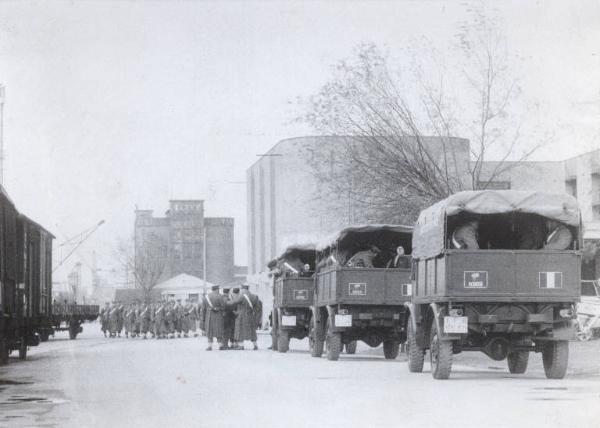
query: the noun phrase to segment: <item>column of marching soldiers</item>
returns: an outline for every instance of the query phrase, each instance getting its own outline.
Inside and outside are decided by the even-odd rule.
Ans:
[[[223,293],[219,292],[220,287],[215,285],[208,294],[203,294],[201,302],[195,303],[187,300],[182,304],[180,299],[149,303],[138,302],[127,304],[119,302],[106,303],[100,314],[101,328],[105,337],[112,338],[120,337],[123,332],[125,337],[148,339],[148,337],[158,339],[181,337],[199,336],[198,329],[207,338],[208,344],[207,350],[211,350],[215,339],[219,350],[233,349],[238,350],[244,349],[243,343],[247,340],[252,342],[254,351],[258,349],[256,330],[262,326],[262,303],[256,295],[250,292],[247,284],[240,288],[223,287]]]

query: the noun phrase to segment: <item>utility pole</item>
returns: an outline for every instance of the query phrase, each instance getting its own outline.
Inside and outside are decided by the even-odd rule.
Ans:
[[[5,91],[5,87],[2,85],[0,85],[0,185],[4,186],[4,143],[3,122],[4,111]]]

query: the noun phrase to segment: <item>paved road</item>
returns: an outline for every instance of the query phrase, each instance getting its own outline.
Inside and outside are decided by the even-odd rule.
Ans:
[[[509,375],[505,362],[495,362],[482,355],[473,353],[457,355],[451,379],[447,381],[434,381],[429,373],[409,374],[404,356],[392,361],[384,360],[381,349],[372,350],[360,343],[356,356],[342,356],[338,362],[310,358],[306,341],[293,341],[289,354],[281,354],[266,350],[270,337],[260,336],[260,351],[205,352],[205,341],[197,339],[149,340],[105,339],[97,333],[97,325],[86,325],[80,338],[71,342],[62,334],[32,350],[26,362],[11,358],[9,366],[0,369],[0,426],[113,427],[344,427],[462,427],[587,427],[600,426],[600,341],[572,344],[572,363],[568,378],[561,381],[545,380],[540,355],[532,355],[527,375]]]

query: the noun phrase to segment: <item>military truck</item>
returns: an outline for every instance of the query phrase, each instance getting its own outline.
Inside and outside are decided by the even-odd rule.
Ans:
[[[317,246],[317,265],[315,277],[315,294],[314,303],[311,308],[312,314],[309,338],[312,357],[321,357],[326,342],[326,355],[329,360],[337,360],[344,345],[350,345],[350,354],[356,349],[355,341],[360,340],[374,348],[382,344],[385,358],[390,360],[397,357],[400,345],[406,341],[406,311],[405,303],[410,300],[410,263],[403,268],[387,267],[394,258],[397,249],[400,245],[410,253],[411,246],[412,228],[408,226],[377,224],[347,227]],[[376,253],[368,263],[350,263],[357,254],[373,248]]]
[[[272,349],[284,353],[289,350],[289,343],[291,338],[302,340],[308,336],[310,316],[310,307],[313,303],[314,289],[313,277],[315,264],[315,243],[290,246],[275,260],[269,264],[273,281],[273,292],[274,298],[271,316],[272,324]]]
[[[466,351],[481,351],[496,361],[507,359],[509,373],[521,374],[526,372],[530,352],[541,352],[546,378],[561,379],[567,371],[569,340],[574,337],[575,306],[580,296],[580,214],[576,200],[568,195],[521,191],[461,191],[420,212],[413,238],[414,281],[408,328],[408,367],[411,372],[422,372],[426,349],[430,351],[431,371],[435,379],[449,379],[454,355]],[[455,230],[474,219],[477,223],[477,248],[455,248]],[[568,230],[572,238],[565,249],[547,249],[551,231],[545,229],[550,219]]]

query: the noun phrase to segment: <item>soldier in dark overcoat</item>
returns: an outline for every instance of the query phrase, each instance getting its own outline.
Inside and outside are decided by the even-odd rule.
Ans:
[[[105,307],[100,311],[101,330],[106,338],[109,331],[109,322],[110,304],[109,302],[105,302]]]
[[[219,285],[214,285],[211,289],[210,293],[203,297],[202,307],[204,316],[202,324],[206,333],[208,344],[207,351],[212,350],[213,339],[216,338],[219,344],[219,350],[225,349],[222,340],[224,327],[223,324],[223,315],[226,302],[225,302],[224,298],[219,292]]]
[[[236,314],[234,338],[237,345],[235,349],[243,349],[243,343],[246,339],[252,341],[254,350],[258,350],[256,330],[260,323],[262,316],[262,305],[259,298],[249,291],[249,285],[244,284],[239,296],[231,300],[228,305],[236,307]]]

